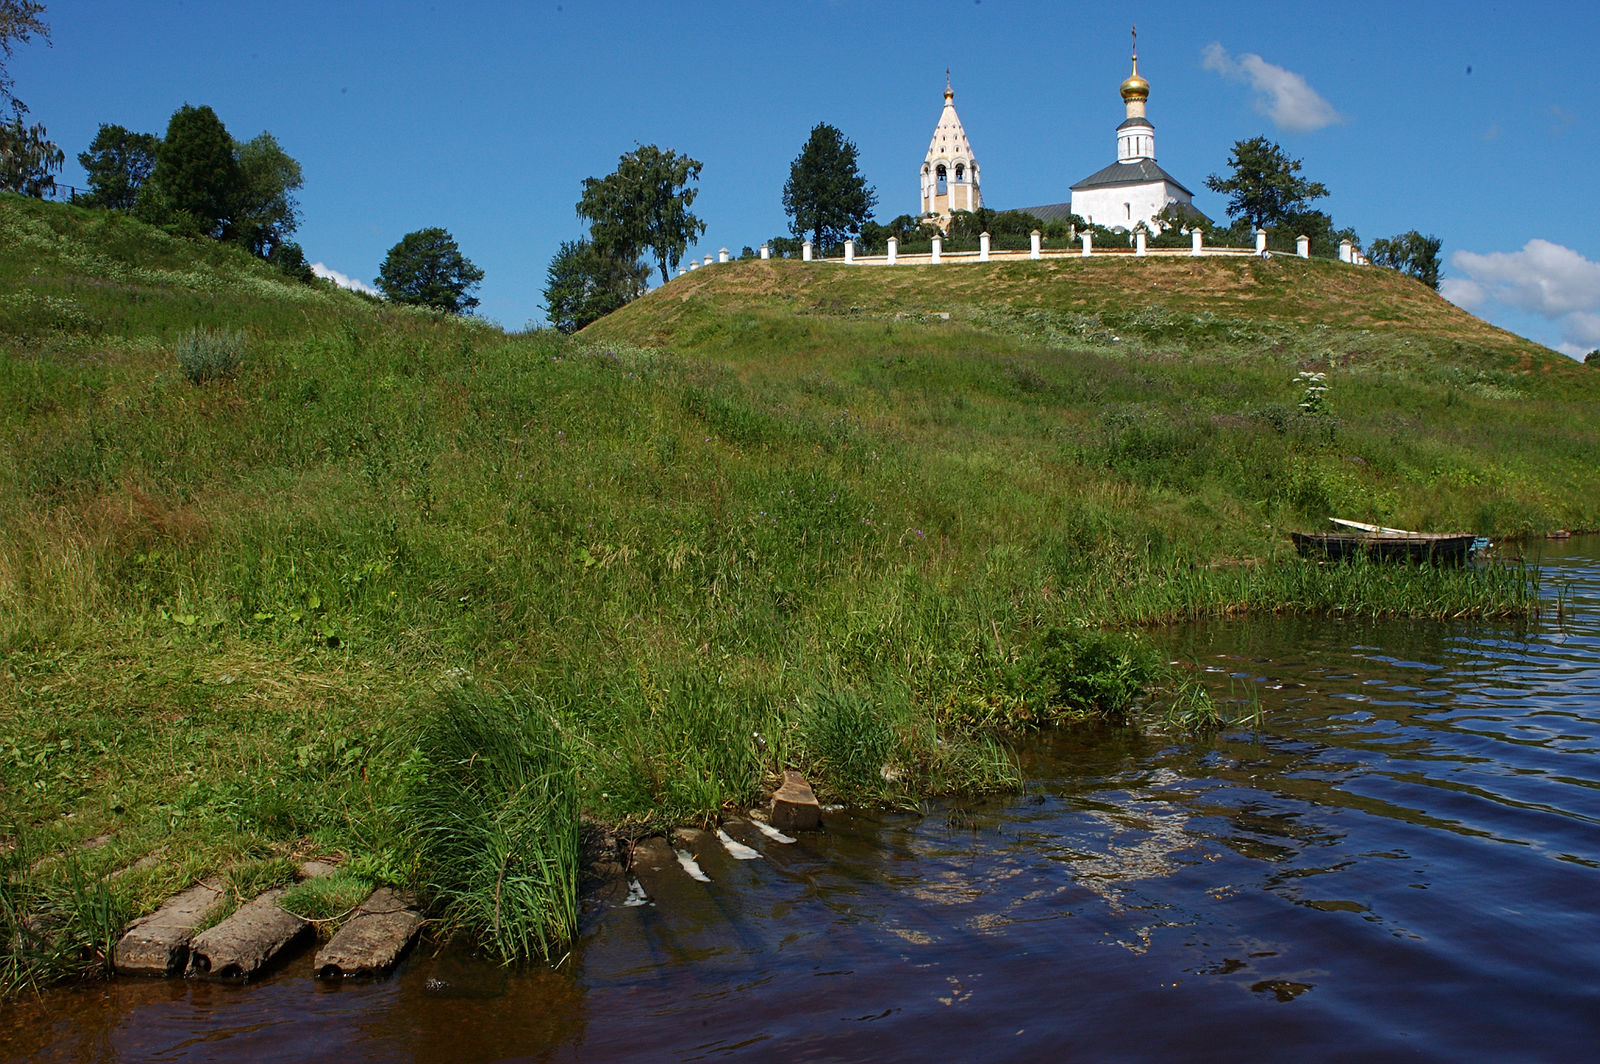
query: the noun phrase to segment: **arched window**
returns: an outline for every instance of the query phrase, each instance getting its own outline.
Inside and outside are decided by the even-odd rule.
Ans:
[[[940,164],[936,169],[936,195],[947,195],[948,191],[947,184],[947,172],[944,165]]]
[[[956,183],[963,183],[965,180],[965,169],[963,164],[957,163],[954,169],[954,179]]]

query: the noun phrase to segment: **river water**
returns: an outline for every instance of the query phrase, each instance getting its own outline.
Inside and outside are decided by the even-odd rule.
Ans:
[[[62,991],[8,1006],[0,1022],[0,1058],[58,1061],[356,1060],[1033,1060],[1264,1059],[1582,1060],[1600,1057],[1600,544],[1590,539],[1542,547],[1545,592],[1565,608],[1530,624],[1357,623],[1301,619],[1210,623],[1160,633],[1175,659],[1191,661],[1239,723],[1197,742],[1111,726],[1053,732],[1025,751],[1026,793],[999,801],[929,805],[920,814],[835,812],[823,832],[787,845],[761,840],[762,859],[738,861],[719,849],[704,855],[708,883],[668,876],[648,906],[591,897],[579,946],[559,970],[510,975],[454,955],[417,955],[391,980],[324,988],[312,980],[305,956],[251,987],[133,979]]]

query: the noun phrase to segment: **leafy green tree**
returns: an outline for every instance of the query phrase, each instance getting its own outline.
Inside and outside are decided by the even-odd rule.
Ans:
[[[65,157],[61,149],[47,138],[45,127],[40,124],[25,126],[19,114],[8,123],[0,124],[0,189],[40,198],[55,190],[54,174],[63,166]]]
[[[390,301],[406,304],[429,307],[450,313],[462,314],[478,305],[478,298],[467,294],[483,280],[484,273],[462,254],[454,238],[444,228],[430,228],[409,233],[389,251],[374,283]]]
[[[1288,157],[1279,145],[1262,137],[1235,142],[1229,161],[1232,176],[1226,179],[1214,173],[1206,179],[1206,186],[1213,191],[1229,195],[1228,212],[1230,217],[1246,220],[1252,229],[1278,227],[1308,209],[1311,201],[1328,195],[1326,187],[1298,176],[1303,162]]]
[[[268,262],[277,267],[288,276],[303,283],[309,284],[315,282],[315,275],[305,257],[303,250],[298,243],[291,241],[274,244],[266,257]]]
[[[1584,363],[1590,365],[1595,365],[1600,366],[1600,349],[1594,349],[1584,358]]]
[[[156,196],[158,203],[141,203],[153,216],[177,228],[191,228],[206,236],[221,237],[235,205],[242,181],[234,141],[210,106],[193,107],[186,104],[172,115],[157,155],[157,162],[141,200]]]
[[[119,125],[101,124],[88,150],[78,154],[78,161],[85,171],[90,189],[89,204],[115,210],[130,211],[134,208],[139,190],[150,177],[154,169],[161,142],[159,137],[146,133],[134,133]]]
[[[920,247],[928,243],[934,230],[922,224],[922,220],[909,214],[901,214],[885,224],[869,221],[862,224],[860,232],[860,245],[865,254],[881,254],[886,252],[888,238],[894,237],[900,250],[904,251],[913,246]]]
[[[1368,251],[1368,257],[1374,264],[1393,268],[1416,278],[1437,291],[1439,284],[1441,239],[1433,235],[1425,236],[1414,230],[1393,237],[1374,240]]]
[[[639,260],[627,261],[608,254],[588,240],[563,242],[549,265],[544,293],[549,321],[562,333],[571,333],[625,305],[643,293],[648,281],[649,267]]]
[[[860,231],[863,225],[871,220],[877,198],[875,190],[867,185],[857,166],[857,148],[836,127],[819,122],[794,161],[782,195],[784,209],[791,219],[790,227],[796,238],[810,235],[818,254]]]
[[[802,254],[802,241],[794,237],[776,236],[767,241],[770,255],[775,258],[800,258]]]
[[[252,140],[236,147],[239,181],[233,192],[226,236],[262,258],[269,258],[276,247],[286,242],[298,226],[299,214],[293,192],[303,184],[301,166],[282,149],[271,133],[263,132]]]
[[[648,251],[655,259],[665,284],[690,244],[706,231],[706,224],[688,211],[699,191],[688,184],[697,180],[703,166],[699,161],[653,145],[645,145],[621,156],[616,171],[604,178],[585,178],[582,195],[576,207],[579,217],[591,222],[591,242],[605,254],[621,262],[633,262]]]
[[[36,35],[48,42],[49,28],[39,17],[44,9],[44,4],[35,0],[0,0],[0,118],[8,110],[16,119],[27,113],[27,109],[13,93],[14,82],[9,73],[7,65],[16,44],[26,43]]]

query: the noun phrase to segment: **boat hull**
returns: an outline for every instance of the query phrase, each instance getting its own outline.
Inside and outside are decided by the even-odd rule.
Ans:
[[[1445,564],[1464,564],[1472,552],[1477,536],[1470,534],[1424,533],[1395,534],[1358,532],[1315,534],[1291,532],[1291,537],[1300,553],[1308,557],[1323,557],[1335,560],[1346,560],[1359,556],[1379,561]]]

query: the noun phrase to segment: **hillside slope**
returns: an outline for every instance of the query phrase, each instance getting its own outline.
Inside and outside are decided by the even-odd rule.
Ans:
[[[1528,607],[1519,575],[1323,569],[1296,560],[1283,530],[1342,516],[1501,535],[1600,525],[1600,471],[1593,428],[1600,375],[1471,320],[1403,278],[1312,263],[1145,264],[992,266],[938,274],[748,263],[695,271],[568,340],[394,308],[322,285],[298,286],[234,250],[169,238],[122,217],[0,196],[0,922],[47,916],[61,952],[0,955],[0,979],[74,963],[116,914],[141,911],[200,874],[226,873],[240,893],[286,878],[296,854],[344,855],[349,878],[427,884],[438,909],[460,913],[473,876],[443,865],[439,840],[491,838],[531,792],[477,787],[478,771],[559,791],[538,808],[571,810],[631,831],[704,818],[755,797],[782,764],[803,766],[830,797],[878,802],[1015,780],[1001,743],[1017,729],[1125,708],[1136,689],[1175,685],[1136,634],[1140,624],[1245,610],[1498,615]],[[241,330],[246,354],[233,377],[196,386],[177,367],[175,338],[194,325]],[[1297,371],[1326,370],[1330,393],[1307,410]],[[452,772],[467,773],[468,798],[422,802]],[[570,853],[550,866],[569,902],[577,880]],[[428,812],[457,818],[429,834],[417,825]]]
[[[1114,327],[1128,321],[1152,338],[1227,339],[1227,325],[1323,327],[1349,333],[1378,329],[1391,337],[1425,336],[1458,345],[1460,350],[1519,359],[1524,357],[1560,367],[1553,352],[1488,324],[1450,304],[1418,281],[1391,270],[1280,256],[1271,259],[1103,256],[1088,260],[1067,259],[952,266],[847,267],[835,262],[802,263],[794,260],[744,261],[698,270],[657,289],[590,327],[592,336],[679,345],[706,316],[771,312],[860,317],[948,315],[952,321],[981,327],[1093,316]]]

